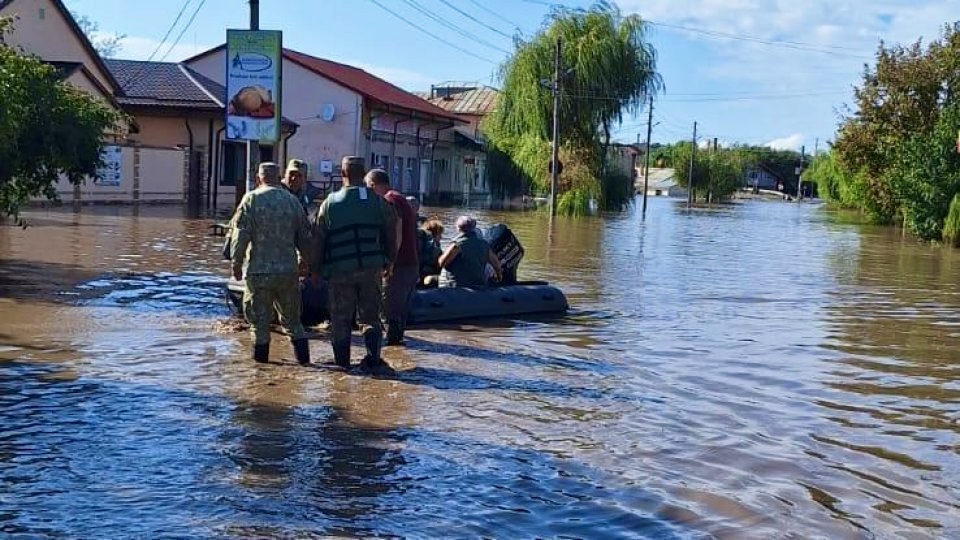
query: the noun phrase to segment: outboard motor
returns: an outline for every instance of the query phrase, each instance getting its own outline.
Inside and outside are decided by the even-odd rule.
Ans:
[[[493,225],[485,231],[484,238],[490,244],[491,248],[497,256],[502,266],[503,276],[501,283],[506,284],[517,284],[517,273],[519,265],[524,255],[524,250],[518,239],[506,225],[501,223]]]

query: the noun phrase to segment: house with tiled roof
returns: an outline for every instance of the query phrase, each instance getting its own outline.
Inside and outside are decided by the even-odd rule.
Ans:
[[[97,52],[61,0],[0,0],[0,16],[14,18],[13,31],[3,37],[5,42],[41,59],[56,68],[63,80],[97,98],[113,110],[128,112],[123,85],[110,65]],[[131,116],[125,129],[104,134],[104,166],[97,178],[92,178],[77,187],[63,179],[54,187],[63,202],[151,202],[160,201],[181,202],[187,199],[187,151],[174,145],[151,147],[140,144],[136,138],[151,136],[154,128],[148,124],[140,124],[135,116]]]
[[[379,166],[388,171],[395,186],[410,194],[427,194],[433,179],[449,173],[449,167],[433,151],[433,145],[446,130],[468,123],[463,119],[359,68],[284,48],[282,55],[281,109],[285,116],[298,124],[297,134],[287,142],[286,154],[291,158],[304,159],[309,165],[308,182],[331,188],[339,183],[339,160],[346,155],[360,155],[368,159],[368,166]],[[193,73],[199,74],[220,85],[225,81],[225,46],[221,45],[184,61],[183,65]],[[231,164],[228,158],[221,173],[221,189],[232,189]],[[228,156],[244,150],[241,144],[224,141],[223,155]]]
[[[234,186],[245,179],[246,145],[226,145],[224,135],[226,90],[223,85],[181,63],[108,59],[104,62],[122,87],[122,93],[117,100],[128,114],[135,118],[139,128],[137,133],[131,134],[130,139],[144,146],[183,148],[189,155],[186,191],[194,202],[215,206],[220,203],[234,202]],[[283,161],[286,155],[285,144],[297,132],[297,124],[283,117],[280,143],[276,149],[270,144],[260,144],[258,161]],[[219,190],[224,172],[231,175],[228,190]],[[237,150],[227,154],[222,149]]]
[[[462,204],[487,204],[492,202],[491,188],[486,165],[487,161],[481,123],[495,109],[499,92],[496,88],[475,83],[457,82],[451,81],[431,86],[430,92],[417,92],[418,96],[441,109],[456,115],[464,121],[465,125],[455,127],[448,136],[448,144],[441,147],[448,156],[451,167],[450,174],[435,185],[433,196],[444,202],[454,202]]]

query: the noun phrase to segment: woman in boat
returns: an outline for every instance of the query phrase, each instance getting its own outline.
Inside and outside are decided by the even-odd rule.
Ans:
[[[440,287],[447,287],[484,288],[487,284],[487,265],[492,268],[494,281],[500,281],[502,274],[501,263],[486,241],[478,234],[476,220],[468,216],[460,216],[456,222],[458,233],[451,243],[439,258],[439,265],[442,269],[440,277]]]
[[[422,286],[436,287],[438,278],[440,272],[439,259],[443,252],[441,248],[441,239],[445,228],[437,217],[431,217],[417,231],[419,247],[420,277]]]

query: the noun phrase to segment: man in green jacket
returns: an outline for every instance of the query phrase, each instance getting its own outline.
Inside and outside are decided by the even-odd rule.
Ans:
[[[298,284],[298,253],[307,260],[310,243],[310,230],[304,211],[298,200],[281,185],[278,164],[268,162],[260,164],[258,172],[259,186],[244,196],[233,218],[234,226],[231,252],[233,277],[239,281],[245,277],[244,314],[250,325],[254,342],[253,359],[258,362],[268,362],[271,325],[276,308],[291,338],[297,360],[302,366],[310,363],[309,347],[301,321],[301,296]]]
[[[331,320],[331,336],[335,362],[339,367],[350,368],[350,337],[355,313],[361,326],[367,354],[360,367],[373,374],[388,375],[394,372],[380,355],[383,330],[381,325],[382,297],[381,279],[391,272],[398,248],[398,223],[396,214],[384,200],[364,185],[365,168],[363,158],[352,156],[343,158],[341,168],[343,187],[326,198],[319,208],[314,224],[314,255],[311,270],[316,275],[322,275],[329,279],[329,308]]]

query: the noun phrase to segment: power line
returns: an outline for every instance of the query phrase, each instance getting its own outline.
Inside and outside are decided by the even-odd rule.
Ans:
[[[846,89],[842,91],[820,92],[790,93],[772,94],[738,95],[692,98],[680,98],[676,99],[662,98],[660,102],[687,103],[722,102],[733,101],[754,101],[788,99],[844,94],[848,92]],[[579,99],[609,101],[623,101],[623,97],[583,94],[566,94],[567,97]]]
[[[161,59],[161,62],[165,60],[182,38],[186,32],[192,25],[196,17],[205,4],[207,0],[201,0],[197,7],[192,14],[186,25],[184,26],[174,42],[169,47]]]
[[[402,0],[416,11],[443,26],[457,33],[460,33],[482,45],[507,55],[511,54],[511,52],[487,41],[482,38],[435,14],[426,9],[415,0]]]
[[[447,0],[440,0],[440,2],[462,15],[466,18],[496,33],[509,39],[513,39],[513,36],[507,34],[492,26],[487,24],[466,12],[451,3]]]
[[[469,51],[427,30],[385,6],[379,0],[368,0],[373,4],[416,29],[444,44],[467,55],[497,66],[497,62]]]
[[[516,30],[522,32],[522,30],[512,21],[504,17],[495,11],[485,6],[481,3],[476,0],[467,0],[479,8],[495,17],[509,25],[513,26]]]
[[[734,40],[751,42],[797,50],[862,59],[867,57],[862,54],[843,53],[838,51],[859,51],[859,49],[848,47],[832,45],[822,45],[786,40],[771,40],[752,36],[733,34],[716,31],[647,20],[647,22],[652,25],[715,37]]]
[[[173,22],[169,27],[163,37],[145,62],[151,62],[153,59],[166,42],[172,32],[182,17],[187,7],[188,7],[192,0],[185,0],[176,17]],[[127,86],[132,84],[142,73],[148,64],[144,64],[134,75],[127,79],[121,86]]]

